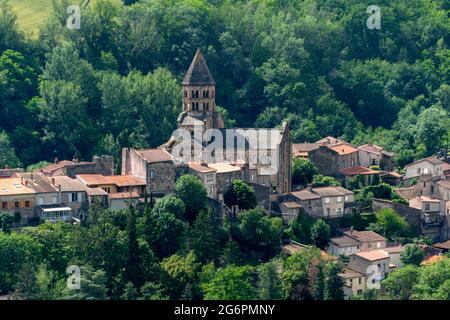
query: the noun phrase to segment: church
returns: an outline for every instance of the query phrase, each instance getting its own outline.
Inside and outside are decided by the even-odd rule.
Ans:
[[[260,190],[271,199],[266,202],[276,201],[278,196],[291,191],[291,158],[292,142],[288,124],[284,122],[280,128],[225,128],[221,114],[216,109],[216,83],[200,50],[198,49],[182,82],[182,107],[177,122],[177,128],[167,142],[158,148],[144,150],[124,149],[122,153],[122,174],[131,174],[147,180],[148,192],[165,194],[172,191],[177,178],[182,174],[187,172],[198,176],[204,183],[208,191],[208,196],[219,201],[223,201],[223,194],[234,179],[241,179],[254,186],[256,191]]]

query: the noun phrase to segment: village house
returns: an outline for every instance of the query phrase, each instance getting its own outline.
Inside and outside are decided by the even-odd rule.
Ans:
[[[174,191],[175,183],[177,179],[183,171],[179,171],[179,167],[176,166],[170,153],[163,149],[151,149],[137,150],[124,148],[122,151],[122,175],[131,175],[143,180],[147,186],[146,188],[147,194],[153,194],[156,196],[161,196]]]
[[[128,175],[106,176],[94,174],[81,174],[76,176],[76,178],[89,188],[100,188],[107,192],[109,202],[108,207],[112,209],[123,209],[128,208],[130,204],[137,204],[140,198],[144,195],[144,191],[146,187],[145,181],[132,175]]]
[[[288,216],[290,220],[294,217],[293,214],[298,214],[300,208],[296,208],[289,202],[295,202],[300,205],[306,214],[316,218],[336,218],[341,217],[352,212],[354,203],[353,192],[344,188],[337,186],[320,187],[316,188],[309,186],[306,189],[299,191],[292,192],[283,196],[280,202],[280,209],[283,216]],[[288,211],[293,208],[295,210]]]
[[[59,194],[59,200],[61,205],[71,208],[72,212],[72,217],[77,220],[81,221],[85,219],[87,215],[89,207],[89,196],[87,192],[89,188],[83,185],[79,180],[71,178],[67,176],[55,176],[50,178],[53,183],[57,186]]]
[[[354,296],[363,294],[366,289],[366,276],[365,274],[352,269],[348,267],[344,267],[342,271],[339,275],[344,282],[343,291],[345,300],[349,300]]]
[[[405,166],[405,174],[404,179],[405,185],[410,185],[422,175],[431,175],[431,177],[439,179],[444,178],[444,174],[443,167],[445,163],[436,157],[432,156],[424,159],[419,160]]]
[[[375,270],[379,271],[380,280],[384,279],[390,271],[390,257],[388,253],[383,250],[379,249],[378,250],[359,252],[355,253],[351,255],[349,260],[348,267],[354,270],[363,274],[368,278],[373,275]],[[373,276],[372,284],[376,284],[377,279]]]
[[[292,145],[293,157],[296,158],[309,159],[310,155],[310,152],[317,149],[322,145],[318,143],[295,143]]]
[[[381,147],[371,144],[366,144],[358,147],[359,157],[359,165],[366,167],[379,166],[383,170],[390,172],[394,170],[394,154],[385,150]]]
[[[381,249],[386,248],[386,243],[387,239],[376,233],[372,231],[357,231],[352,229],[350,230],[342,232],[342,236],[336,237],[330,239],[330,243],[328,247],[328,252],[333,255],[338,256],[343,254],[346,255],[351,255],[358,252],[369,251]]]
[[[217,199],[217,169],[211,168],[205,163],[196,163],[192,162],[188,164],[190,173],[195,175],[200,178],[207,191],[208,197],[213,199]]]
[[[36,199],[36,192],[25,182],[23,178],[15,177],[10,177],[6,178],[0,178],[0,211],[7,214],[21,218],[17,225],[26,225],[36,223],[36,218],[34,212],[34,206]]]
[[[53,164],[47,166],[39,170],[38,171],[46,175],[53,176],[59,176],[63,175],[65,176],[74,177],[78,174],[89,174],[114,175],[114,157],[105,155],[101,156],[93,156],[92,162],[81,162],[76,159],[71,160],[73,161],[65,160],[60,161],[56,158]]]

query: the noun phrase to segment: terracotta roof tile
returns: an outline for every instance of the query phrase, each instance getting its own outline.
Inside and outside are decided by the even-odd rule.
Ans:
[[[136,150],[147,162],[152,163],[163,162],[172,161],[172,157],[167,151],[159,149],[145,149],[143,150]]]

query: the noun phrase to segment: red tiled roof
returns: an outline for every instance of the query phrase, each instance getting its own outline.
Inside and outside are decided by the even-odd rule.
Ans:
[[[63,160],[58,162],[47,166],[41,169],[41,171],[47,173],[51,173],[55,171],[65,167],[69,165],[75,164],[75,162],[67,160]]]
[[[208,165],[203,165],[199,163],[191,162],[188,165],[190,169],[203,173],[216,172],[217,170],[213,168],[206,166]]]
[[[111,199],[127,199],[136,198],[140,198],[140,195],[136,192],[120,192],[118,193],[111,193],[107,196]]]
[[[167,151],[159,149],[146,149],[144,150],[136,150],[147,162],[152,163],[163,162],[172,161],[172,157]]]
[[[342,174],[350,176],[357,175],[363,175],[380,174],[380,171],[371,170],[371,169],[361,166],[354,166],[356,167],[352,167],[341,169],[340,171]]]
[[[83,181],[86,185],[90,186],[101,185],[106,185],[113,184],[119,187],[132,186],[146,186],[146,182],[143,180],[131,175],[104,176],[97,174],[81,174],[76,177]]]
[[[329,146],[329,148],[335,151],[340,155],[350,154],[358,151],[358,149],[350,145],[346,144],[337,144],[339,145]]]

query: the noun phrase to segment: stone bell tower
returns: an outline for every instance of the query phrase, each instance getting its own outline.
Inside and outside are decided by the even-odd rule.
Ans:
[[[198,128],[202,127],[202,131],[212,128],[223,128],[224,126],[221,115],[215,111],[215,107],[216,83],[212,75],[200,50],[198,49],[186,74],[182,83],[183,90],[182,111],[178,118],[178,127],[186,129],[193,132],[194,127]]]

